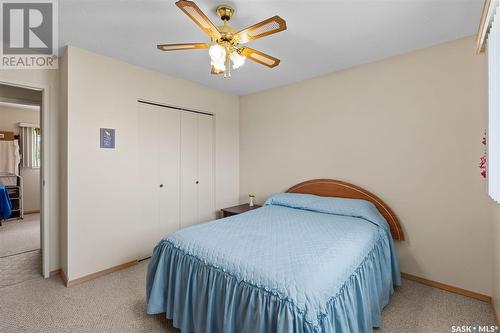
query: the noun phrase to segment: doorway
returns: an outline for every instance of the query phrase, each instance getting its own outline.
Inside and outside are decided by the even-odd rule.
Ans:
[[[42,130],[43,90],[5,84],[0,84],[0,255],[0,287],[7,286],[45,275],[42,266],[43,231],[42,220],[43,213],[42,196]]]

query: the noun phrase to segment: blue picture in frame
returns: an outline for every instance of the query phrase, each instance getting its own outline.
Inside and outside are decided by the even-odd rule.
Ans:
[[[115,129],[104,128],[100,128],[100,148],[104,148],[113,149],[115,148]]]

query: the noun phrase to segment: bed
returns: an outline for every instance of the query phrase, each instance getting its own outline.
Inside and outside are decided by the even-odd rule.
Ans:
[[[186,228],[166,237],[155,247],[147,272],[147,314],[163,313],[183,332],[368,332],[381,325],[381,313],[393,292],[393,286],[400,284],[400,276],[392,239],[403,240],[404,236],[398,220],[393,212],[380,198],[357,186],[336,180],[318,179],[295,185],[286,192],[270,196],[263,207],[246,213]]]

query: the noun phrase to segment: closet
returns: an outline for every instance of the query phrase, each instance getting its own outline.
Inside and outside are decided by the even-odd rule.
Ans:
[[[142,102],[138,102],[138,135],[139,139],[138,152],[140,200],[140,217],[141,233],[138,238],[145,257],[151,255],[151,250],[158,241],[166,235],[184,227],[215,219],[214,175],[214,120],[212,115]]]

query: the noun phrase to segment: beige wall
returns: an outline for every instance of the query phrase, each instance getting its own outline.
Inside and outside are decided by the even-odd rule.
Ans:
[[[48,100],[50,110],[44,110],[44,117],[47,116],[50,129],[50,141],[46,143],[45,148],[50,151],[50,157],[48,163],[48,172],[46,182],[48,189],[48,198],[50,202],[48,209],[48,222],[49,230],[48,234],[49,242],[49,252],[50,256],[49,265],[49,270],[55,270],[60,268],[59,255],[59,229],[60,225],[59,220],[59,211],[60,207],[59,200],[59,170],[61,161],[59,158],[59,131],[60,127],[59,118],[59,83],[57,70],[0,70],[0,83],[13,83],[30,86],[37,86],[41,85],[48,88]]]
[[[40,169],[25,168],[21,168],[20,174],[23,178],[23,198],[24,212],[27,213],[40,211]]]
[[[474,55],[474,40],[468,38],[294,84],[240,98],[240,201],[246,201],[248,192],[254,192],[261,203],[273,192],[282,191],[301,181],[314,178],[334,178],[357,184],[381,196],[394,210],[401,220],[407,240],[396,245],[402,271],[463,288],[490,295],[492,290],[491,276],[492,244],[490,220],[490,202],[487,195],[485,182],[479,175],[478,162],[482,150],[481,139],[486,127],[487,87],[485,58]]]
[[[197,84],[167,76],[69,46],[67,50],[67,121],[68,125],[67,134],[67,198],[68,202],[67,221],[67,275],[70,280],[139,258],[134,244],[137,240],[136,235],[141,232],[141,223],[136,199],[135,184],[141,181],[141,163],[138,159],[138,109],[137,100],[141,99],[215,113],[216,125],[216,209],[237,203],[238,198],[239,162],[238,97],[222,93]],[[99,149],[99,131],[101,127],[116,128],[116,150]]]
[[[0,130],[7,131],[11,131],[15,133],[15,134],[19,134],[19,129],[18,122],[25,122],[39,125],[40,114],[39,111],[27,108],[8,107],[0,105]]]
[[[19,134],[19,129],[18,122],[24,122],[40,125],[40,111],[26,108],[20,108],[0,106],[0,130],[8,131],[12,131],[17,134]],[[20,172],[23,179],[23,197],[24,211],[36,211],[40,210],[40,169],[22,168]]]

